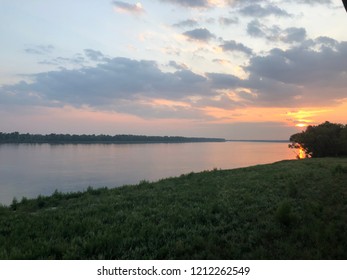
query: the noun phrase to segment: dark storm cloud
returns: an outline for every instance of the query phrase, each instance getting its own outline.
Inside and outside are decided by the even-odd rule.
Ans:
[[[220,46],[223,50],[224,51],[229,51],[233,52],[235,51],[244,53],[248,55],[252,55],[253,51],[248,47],[241,43],[239,43],[233,40],[229,40],[231,41],[226,41]]]
[[[274,5],[270,4],[269,4],[264,7],[258,4],[252,4],[240,9],[239,12],[244,15],[247,16],[259,18],[266,17],[272,15],[280,17],[288,17],[292,16],[289,13],[282,9]]]
[[[207,42],[212,39],[216,37],[215,35],[211,33],[208,29],[204,28],[199,28],[197,29],[191,30],[183,33],[185,36],[192,40],[204,42]]]

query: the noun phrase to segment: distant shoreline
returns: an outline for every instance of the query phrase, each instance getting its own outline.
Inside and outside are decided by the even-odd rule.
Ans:
[[[290,141],[288,140],[241,140],[229,139],[224,141],[229,142],[252,142],[269,143],[290,143]]]
[[[44,135],[40,134],[18,133],[19,132],[6,133],[0,132],[0,144],[21,144],[19,143],[28,144],[136,144],[159,143],[189,143],[224,142],[241,142],[264,143],[290,143],[290,140],[276,140],[262,139],[258,140],[240,139],[226,139],[222,138],[200,137],[167,136],[156,136],[134,135],[127,135],[123,134],[115,135],[96,135],[94,134],[90,135],[82,134],[84,135],[68,134],[57,134],[53,133]]]
[[[94,135],[58,134],[48,134],[44,135],[38,134],[21,134],[17,132],[5,133],[0,132],[0,144],[136,144],[159,143],[192,143],[215,142],[226,142],[226,140],[222,138],[187,137],[177,136],[156,136],[134,135],[98,135],[92,134]]]
[[[115,144],[119,145],[126,144],[175,144],[196,143],[224,143],[228,141],[219,141],[207,140],[205,141],[153,141],[85,141],[77,142],[79,141],[73,142],[56,141],[54,142],[0,142],[0,146],[2,144],[33,144],[37,145],[41,144],[62,145],[69,144],[73,145],[77,145],[86,144],[86,145],[93,144],[105,144],[103,145]]]

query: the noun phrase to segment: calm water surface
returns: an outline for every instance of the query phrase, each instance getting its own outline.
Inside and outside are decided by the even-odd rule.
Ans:
[[[99,187],[115,187],[127,184],[135,184],[142,180],[152,181],[167,177],[180,175],[185,173],[209,170],[214,168],[229,169],[273,162],[286,159],[294,159],[295,155],[288,147],[287,143],[222,142],[224,143],[195,143],[173,144],[79,144],[52,145],[48,144],[0,144],[0,203],[9,205],[14,197],[20,199],[24,196],[30,198],[40,195],[51,195],[56,189],[63,192],[85,190],[88,186]]]

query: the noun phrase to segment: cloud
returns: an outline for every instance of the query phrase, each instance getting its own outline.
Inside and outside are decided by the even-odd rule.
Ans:
[[[261,37],[266,38],[271,40],[275,37],[280,33],[280,28],[277,26],[268,27],[260,22],[259,20],[253,20],[247,24],[247,32],[250,36],[255,37]]]
[[[224,59],[219,59],[217,58],[212,60],[214,61],[212,62],[217,63],[221,65],[225,65],[232,64],[230,60]]]
[[[95,61],[102,61],[106,59],[106,58],[102,52],[90,49],[85,49],[84,52],[85,54],[90,60]]]
[[[232,89],[242,86],[242,80],[239,78],[235,76],[230,74],[216,73],[206,73],[207,77],[210,79],[211,83],[211,87],[215,89]]]
[[[182,6],[186,7],[195,8],[205,8],[210,7],[210,1],[208,0],[159,0],[162,2],[166,2]]]
[[[143,8],[141,3],[139,2],[135,4],[131,4],[121,1],[112,1],[113,6],[114,6],[116,11],[118,12],[122,12],[134,14],[140,14],[144,13],[145,10]]]
[[[244,53],[248,55],[252,55],[253,51],[248,47],[241,43],[237,43],[237,42],[233,40],[228,40],[230,41],[225,41],[221,46],[221,47],[223,50],[224,51],[229,51],[233,52],[235,51]]]
[[[54,65],[62,67],[71,66],[77,66],[82,67],[86,61],[85,57],[81,54],[77,53],[79,54],[76,54],[72,57],[59,57],[48,59],[42,60],[38,62],[39,64],[48,65]]]
[[[211,33],[208,29],[204,28],[200,28],[189,31],[182,33],[191,40],[203,42],[207,42],[212,39],[216,37],[215,35]]]
[[[307,33],[305,28],[302,28],[292,27],[284,30],[284,34],[282,38],[280,39],[284,42],[289,43],[298,42],[302,42],[306,39]]]
[[[248,6],[248,5],[260,2],[266,2],[266,0],[226,0],[227,4],[230,6]]]
[[[12,85],[3,85],[0,89],[0,105],[5,106],[12,105],[33,106],[37,105],[51,107],[72,106],[78,108],[85,106],[98,110],[122,112],[144,117],[164,115],[179,116],[180,111],[185,117],[189,116],[189,108],[201,118],[204,106],[210,106],[218,108],[241,108],[245,106],[276,107],[293,107],[331,105],[346,97],[347,79],[347,42],[340,42],[328,37],[319,37],[314,40],[305,40],[289,47],[285,50],[274,48],[268,52],[261,55],[253,54],[248,63],[243,68],[248,77],[242,78],[231,74],[211,72],[200,74],[193,72],[184,65],[171,60],[168,65],[176,70],[175,72],[164,72],[155,61],[145,60],[136,60],[120,57],[103,59],[106,57],[100,52],[89,49],[85,50],[85,54],[91,59],[98,59],[98,63],[91,66],[81,66],[77,69],[64,69],[39,73],[31,76],[32,82],[23,81]],[[228,41],[229,45],[224,45],[232,50],[244,50],[245,46],[233,41]],[[171,101],[164,103],[152,103],[158,99]],[[294,34],[301,33],[294,30]],[[153,113],[148,112],[153,109]]]
[[[54,46],[52,45],[37,45],[25,49],[24,51],[29,54],[40,55],[45,55],[49,54],[54,50]]]
[[[142,60],[140,61],[117,57],[109,60],[94,67],[86,67],[70,70],[64,69],[57,71],[44,72],[31,76],[35,80],[31,83],[23,82],[13,85],[6,85],[1,88],[1,95],[0,99],[5,102],[17,102],[21,99],[21,104],[38,102],[49,106],[70,105],[78,107],[85,105],[98,108],[105,107],[111,107],[116,104],[119,100],[134,100],[141,97],[179,99],[185,96],[211,94],[206,86],[206,78],[187,70],[182,70],[171,73],[162,72],[154,61],[148,61]]]
[[[280,4],[284,3],[285,2],[284,1],[274,0],[276,1],[266,0],[225,0],[225,1],[229,6],[233,7],[237,6],[238,7],[248,7],[254,5],[254,9],[260,6],[261,13],[262,13],[264,8],[258,4],[266,5],[265,4],[268,6],[264,9],[269,8],[269,12],[273,11],[276,13],[276,6],[274,6],[275,3]],[[304,4],[313,6],[316,5],[326,5],[328,6],[332,4],[332,0],[287,0],[289,1],[285,1],[286,2],[290,2],[298,4]],[[274,10],[271,6],[275,7],[275,9]],[[249,11],[253,10],[249,8]]]
[[[42,60],[37,63],[41,64],[48,65],[53,65],[61,67],[66,67],[77,66],[82,67],[87,64],[101,62],[106,61],[109,59],[101,52],[96,50],[88,49],[84,49],[84,54],[78,53],[77,53],[72,57],[61,57],[61,56],[53,58],[49,58]]]
[[[190,19],[182,21],[181,21],[173,25],[175,27],[194,27],[198,25],[198,21]]]
[[[233,24],[237,24],[239,21],[240,20],[236,17],[220,17],[219,19],[219,23],[222,25],[228,26]]]
[[[289,83],[285,83],[277,80],[266,77],[251,73],[248,79],[243,81],[243,86],[248,89],[252,91],[246,95],[243,91],[240,96],[247,100],[248,100],[249,104],[256,104],[261,107],[285,107],[298,106],[302,102],[295,98],[302,93],[300,87]]]
[[[329,5],[333,2],[330,0],[293,0],[290,2],[293,2],[301,4],[315,5],[320,4],[324,4]]]
[[[272,15],[279,17],[290,17],[291,15],[287,12],[285,10],[281,9],[274,5],[270,4],[269,4],[264,7],[258,4],[252,4],[238,10],[240,13],[247,16],[259,18],[266,17]]]
[[[329,37],[323,36],[321,36],[311,43],[314,45],[326,46],[333,48],[334,48],[338,47],[340,43],[334,39]]]
[[[262,56],[253,57],[250,64],[247,68],[247,70],[258,75],[274,79],[285,83],[298,84],[309,84],[313,85],[319,83],[320,85],[324,84],[329,85],[336,75],[343,74],[347,69],[347,63],[345,59],[343,59],[347,53],[347,42],[338,43],[337,50],[335,50],[328,45],[324,44],[318,52],[316,49],[302,46],[294,47],[288,50],[274,49],[266,56],[260,57]],[[319,37],[312,46],[313,47],[321,44],[322,41]]]
[[[180,63],[180,64],[174,61],[170,61],[168,65],[169,66],[177,70],[188,70],[188,66],[186,64],[182,63]]]
[[[207,117],[201,109],[196,107],[192,107],[188,105],[172,102],[170,100],[152,99],[143,99],[141,100],[120,100],[115,106],[117,112],[120,113],[130,114],[146,119],[191,119],[195,120],[200,119],[207,119]]]
[[[286,96],[291,97],[291,103],[299,103],[308,105],[333,103],[345,97],[345,90],[347,87],[347,62],[345,58],[347,55],[347,42],[337,42],[331,38],[321,37],[314,40],[305,41],[303,44],[291,48],[287,50],[273,49],[266,56],[256,56],[251,58],[249,65],[244,69],[250,73],[249,82],[252,82],[253,88],[261,90],[265,80],[266,82],[281,85],[281,89],[287,89],[288,91]],[[265,92],[261,91],[260,98],[265,97]]]
[[[273,25],[269,27],[263,24],[258,20],[254,20],[247,24],[247,33],[253,37],[264,38],[271,41],[280,41],[284,43],[298,43],[302,42],[306,39],[307,33],[305,28],[292,27],[284,29],[281,29],[278,25]]]

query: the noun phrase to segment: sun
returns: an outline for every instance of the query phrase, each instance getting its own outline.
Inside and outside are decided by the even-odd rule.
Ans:
[[[294,126],[302,128],[309,126],[307,124],[303,123],[299,123]]]

